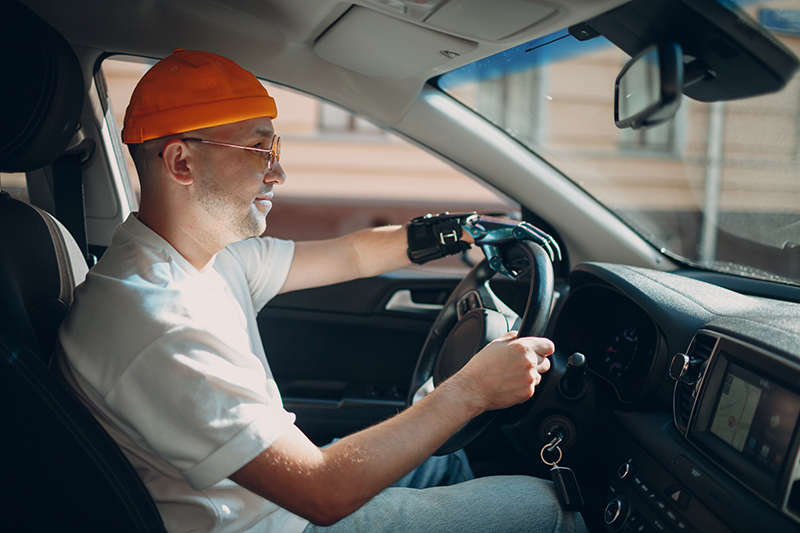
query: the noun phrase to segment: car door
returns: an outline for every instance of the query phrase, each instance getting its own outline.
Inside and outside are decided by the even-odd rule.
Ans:
[[[298,426],[315,442],[323,444],[393,415],[404,407],[416,361],[432,323],[441,305],[461,278],[453,275],[414,276],[407,271],[315,289],[299,291],[278,296],[260,312],[258,319],[262,338],[272,370],[282,392],[286,408],[297,415]]]

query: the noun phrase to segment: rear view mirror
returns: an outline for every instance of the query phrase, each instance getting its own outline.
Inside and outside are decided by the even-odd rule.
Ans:
[[[629,128],[637,129],[658,125],[671,119],[678,110],[683,82],[683,65],[681,47],[676,43],[662,43],[649,46],[633,58],[625,65],[616,79],[615,90],[615,123],[618,128]]]

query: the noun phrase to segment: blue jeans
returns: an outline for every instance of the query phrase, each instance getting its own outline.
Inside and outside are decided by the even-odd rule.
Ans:
[[[477,533],[500,532],[584,532],[586,528],[580,515],[563,511],[558,502],[551,482],[526,476],[499,476],[474,479],[465,454],[458,452],[447,456],[431,458],[391,487],[384,490],[357,511],[329,527],[320,527],[309,524],[303,533],[418,532],[433,533],[440,532]]]

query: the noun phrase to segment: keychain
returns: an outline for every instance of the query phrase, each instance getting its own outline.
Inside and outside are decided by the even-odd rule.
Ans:
[[[570,511],[578,511],[582,510],[584,503],[574,472],[570,468],[558,466],[558,462],[562,459],[562,451],[558,446],[564,438],[559,433],[551,442],[543,447],[540,453],[540,457],[545,464],[552,466],[550,473],[559,502],[564,509]],[[544,457],[545,451],[551,453],[554,451],[558,451],[558,458],[552,462],[548,462]]]

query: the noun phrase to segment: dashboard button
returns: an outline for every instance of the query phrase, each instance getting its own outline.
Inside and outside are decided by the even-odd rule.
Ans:
[[[684,472],[709,494],[713,497],[720,503],[725,506],[729,506],[733,503],[733,499],[730,494],[695,465],[683,455],[674,458],[674,464]]]
[[[626,531],[629,531],[635,533],[643,533],[649,530],[648,529],[647,525],[643,518],[636,512],[631,512],[631,513],[628,519]]]
[[[660,513],[664,513],[667,508],[666,504],[663,499],[654,493],[650,493],[650,500]]]
[[[690,477],[693,480],[702,485],[706,479],[706,474],[684,456],[681,455],[674,459],[674,464]]]
[[[669,530],[664,522],[660,519],[657,518],[652,520],[652,526],[654,531],[661,532],[665,532],[669,531]]]
[[[665,490],[664,493],[681,511],[686,511],[688,507],[691,497],[687,491],[677,484],[669,485]]]
[[[650,496],[652,489],[648,482],[638,476],[634,477],[634,481],[637,487],[645,496]]]

